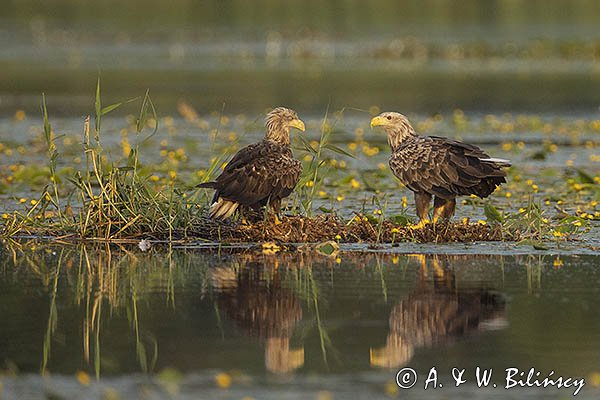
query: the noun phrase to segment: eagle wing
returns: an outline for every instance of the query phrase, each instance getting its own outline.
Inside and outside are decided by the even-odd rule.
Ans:
[[[506,165],[497,162],[476,146],[450,139],[433,137],[417,137],[404,144],[394,152],[390,158],[390,167],[394,174],[411,190],[415,192],[426,192],[445,199],[450,199],[460,195],[467,195],[474,194],[480,197],[486,197],[494,191],[496,187],[505,182],[506,172],[501,168]]]
[[[216,189],[215,201],[220,197],[230,200],[245,206],[263,206],[270,200],[282,199],[292,193],[300,177],[302,166],[300,162],[294,159],[290,149],[284,146],[266,140],[261,142],[243,147],[226,166],[220,176],[213,182],[204,186]]]

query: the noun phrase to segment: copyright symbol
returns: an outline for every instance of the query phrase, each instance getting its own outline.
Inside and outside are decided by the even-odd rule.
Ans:
[[[399,370],[396,376],[396,382],[398,386],[402,389],[409,389],[413,387],[417,382],[418,378],[417,374],[415,370],[411,368],[404,368]]]

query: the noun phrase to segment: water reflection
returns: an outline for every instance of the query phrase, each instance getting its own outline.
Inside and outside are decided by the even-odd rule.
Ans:
[[[370,362],[373,367],[397,368],[408,364],[413,357],[416,349],[423,347],[441,346],[450,341],[475,332],[495,327],[502,327],[506,325],[505,310],[505,301],[501,294],[482,287],[457,287],[456,273],[452,268],[452,263],[465,262],[465,256],[432,255],[434,256],[415,255],[420,264],[419,277],[416,287],[409,295],[396,303],[392,309],[389,318],[389,333],[384,347],[370,350]],[[427,279],[431,267],[434,275],[432,280]]]
[[[185,373],[236,370],[253,377],[269,373],[292,377],[360,372],[373,369],[441,363],[448,359],[490,364],[501,369],[519,359],[540,368],[559,368],[571,374],[587,374],[595,368],[594,346],[599,345],[600,322],[593,318],[600,280],[600,271],[582,266],[597,264],[597,256],[562,256],[559,264],[554,257],[537,256],[429,255],[395,255],[343,252],[336,258],[310,253],[258,254],[156,249],[144,254],[132,247],[41,246],[37,244],[7,249],[0,254],[0,368],[11,364],[20,372],[73,374],[80,369],[99,377],[145,372],[152,375],[169,368]],[[504,299],[511,298],[510,324]],[[554,330],[545,330],[551,314]],[[568,280],[570,290],[562,288]]]
[[[302,318],[302,307],[296,294],[288,288],[282,287],[281,278],[277,268],[271,269],[259,262],[249,262],[236,268],[232,266],[221,266],[211,269],[211,280],[213,288],[217,290],[217,301],[220,307],[228,317],[235,321],[243,334],[256,337],[265,343],[265,366],[268,371],[276,373],[289,373],[303,366],[304,362],[304,347],[290,348],[290,338],[296,325]]]

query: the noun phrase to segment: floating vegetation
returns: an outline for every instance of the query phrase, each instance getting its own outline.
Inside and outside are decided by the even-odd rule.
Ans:
[[[221,223],[206,219],[205,209],[210,193],[193,187],[198,183],[208,181],[222,169],[228,159],[241,145],[234,124],[256,127],[261,124],[242,115],[229,117],[218,112],[203,118],[188,103],[180,102],[179,111],[184,119],[176,121],[173,117],[159,118],[149,95],[110,105],[102,104],[99,79],[96,89],[94,118],[84,119],[81,140],[72,134],[57,134],[51,124],[45,97],[42,97],[42,127],[30,150],[15,144],[1,144],[0,149],[11,158],[15,154],[34,154],[46,160],[46,164],[14,164],[0,170],[0,189],[5,191],[13,184],[17,190],[41,191],[35,195],[20,196],[15,199],[16,210],[6,206],[1,217],[0,236],[14,238],[35,236],[66,240],[129,240],[202,241],[236,243],[259,242],[295,243],[313,242],[359,243],[515,241],[543,248],[542,242],[562,243],[590,229],[595,220],[600,219],[600,177],[574,164],[576,153],[566,159],[564,167],[545,168],[543,175],[535,176],[519,161],[509,171],[508,183],[497,190],[493,197],[485,201],[474,197],[462,198],[462,208],[472,211],[473,218],[458,217],[449,223],[428,224],[424,229],[413,229],[407,190],[391,179],[385,162],[387,146],[382,137],[375,135],[367,141],[364,128],[359,125],[350,135],[344,131],[344,117],[350,110],[328,113],[310,129],[319,131],[318,138],[296,137],[294,153],[305,163],[303,176],[294,195],[290,197],[281,225],[276,225],[259,218],[246,225],[237,220]],[[419,131],[425,134],[435,134],[449,127],[459,132],[482,133],[491,131],[509,135],[530,131],[541,131],[545,137],[541,148],[532,149],[523,141],[503,141],[497,145],[512,158],[547,160],[562,146],[573,147],[583,143],[592,161],[597,143],[590,139],[600,128],[598,121],[550,121],[537,116],[489,115],[475,121],[459,109],[448,118],[438,114],[416,122]],[[198,142],[178,139],[177,126],[181,122],[208,133],[209,156],[201,169],[189,170],[190,158],[199,155]],[[127,128],[121,128],[117,144],[103,132],[103,120],[106,115],[125,106],[132,107],[137,102],[139,110],[135,116],[127,116]],[[158,152],[158,160],[142,162],[141,150],[145,153]],[[168,137],[156,139],[159,121],[164,125]],[[18,113],[17,124],[28,118],[24,113]],[[553,132],[558,133],[562,141],[548,136]],[[375,114],[381,110],[374,106],[368,113]],[[73,164],[62,160],[73,157]]]

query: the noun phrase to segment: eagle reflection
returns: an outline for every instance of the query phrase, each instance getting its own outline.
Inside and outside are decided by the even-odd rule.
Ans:
[[[214,268],[211,272],[211,278],[213,286],[217,291],[217,301],[219,308],[225,312],[229,318],[235,321],[243,333],[247,335],[260,338],[265,344],[265,366],[268,371],[282,374],[291,372],[303,366],[304,362],[304,348],[290,348],[290,337],[296,325],[302,318],[302,310],[300,302],[296,295],[290,290],[281,286],[280,280],[277,268],[268,268],[258,262],[248,262],[236,270],[232,267],[222,267]]]
[[[412,359],[415,349],[422,347],[431,347],[438,343],[454,339],[481,330],[497,329],[506,326],[506,321],[504,316],[505,306],[503,295],[481,288],[457,288],[455,273],[448,267],[452,259],[460,256],[431,256],[434,277],[432,281],[427,279],[428,272],[427,259],[424,255],[416,255],[421,265],[418,287],[405,298],[400,301],[392,308],[389,319],[389,333],[384,347],[370,350],[370,362],[372,366],[388,368],[397,368],[407,364]]]

